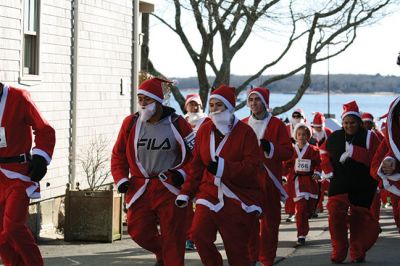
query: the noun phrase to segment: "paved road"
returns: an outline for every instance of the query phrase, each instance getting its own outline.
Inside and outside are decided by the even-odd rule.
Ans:
[[[62,239],[44,238],[40,239],[40,248],[45,261],[45,265],[55,265],[59,266],[68,265],[154,265],[155,261],[153,255],[139,247],[125,234],[122,240],[111,243],[66,243]],[[326,214],[322,214],[319,218],[310,220],[311,230],[307,241],[307,245],[296,249],[296,234],[295,223],[288,224],[283,222],[280,228],[280,239],[278,249],[278,255],[276,264],[281,266],[292,265],[332,265],[329,260],[330,246],[329,233],[327,230],[327,219]],[[391,216],[391,209],[382,210],[383,216],[381,222],[383,231],[378,242],[367,255],[367,265],[383,265],[387,266],[396,265],[400,265],[400,252],[396,251],[400,248],[400,235],[396,232],[393,220]],[[185,258],[185,265],[193,266],[202,265],[196,251],[191,252],[187,252]],[[225,260],[225,265],[228,265],[224,251],[221,239],[217,239],[217,244]],[[286,219],[286,214],[281,216]]]

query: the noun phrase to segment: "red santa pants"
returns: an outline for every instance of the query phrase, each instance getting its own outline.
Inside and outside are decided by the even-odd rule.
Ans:
[[[400,197],[394,194],[390,193],[391,201],[392,202],[393,214],[396,225],[400,233]]]
[[[292,178],[288,178],[286,185],[284,186],[285,190],[288,195],[288,198],[286,199],[285,206],[285,213],[290,215],[294,215],[295,213],[295,205],[293,199],[293,193],[292,189],[294,186]]]
[[[250,256],[253,262],[258,260],[264,265],[273,265],[274,260],[275,260],[278,243],[279,227],[281,219],[280,191],[275,186],[269,178],[266,183],[266,190],[264,194],[263,210],[263,214],[261,217],[261,223],[260,228],[253,224],[253,229],[249,246],[249,250]]]
[[[185,241],[186,227],[185,221],[187,213],[187,208],[179,208],[175,206],[175,195],[168,191],[160,181],[155,179],[151,179],[145,192],[128,210],[127,217],[128,233],[135,242],[143,248],[155,254],[158,261],[163,261],[164,265],[169,266],[184,266]],[[160,232],[158,231],[157,222],[159,222],[160,228]]]
[[[381,194],[377,189],[377,192],[375,193],[373,201],[370,208],[371,212],[373,216],[379,224],[380,213],[381,203]]]
[[[390,195],[390,193],[386,190],[382,188],[380,192],[381,198],[382,205],[383,204],[387,204],[388,202],[388,198]]]
[[[297,237],[304,237],[304,238],[308,235],[309,229],[309,219],[310,217],[313,213],[315,209],[316,199],[309,198],[311,199],[308,200],[307,200],[303,198],[295,202],[296,216]]]
[[[188,240],[192,240],[192,222],[194,215],[193,205],[192,202],[189,202],[189,204],[187,208],[186,223],[186,239]]]
[[[364,259],[366,251],[375,243],[379,233],[379,226],[369,209],[350,204],[347,193],[329,197],[327,206],[329,214],[329,228],[332,244],[332,249],[331,260],[337,263],[343,262],[346,258],[349,245],[348,240],[348,227],[350,230],[350,255],[352,260],[359,259]]]
[[[235,200],[224,197],[224,205],[222,209],[216,213],[205,206],[197,204],[192,225],[192,236],[202,262],[206,266],[223,266],[223,261],[221,255],[214,243],[216,240],[218,230],[223,241],[229,265],[234,266],[247,266],[252,265],[247,252],[249,237],[254,221],[258,216],[254,213],[246,213]]]
[[[323,212],[324,208],[323,203],[325,195],[325,192],[329,190],[329,181],[327,180],[322,180],[320,183],[320,188],[321,186],[320,192],[319,199],[317,207],[317,209]]]
[[[13,179],[9,179],[0,172],[0,255],[5,266],[14,265],[38,266],[43,265],[43,260],[41,256],[40,251],[30,231],[26,225],[28,214],[29,199],[26,193],[23,181]]]

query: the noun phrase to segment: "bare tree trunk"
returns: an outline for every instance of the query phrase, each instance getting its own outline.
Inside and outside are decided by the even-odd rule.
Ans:
[[[144,35],[143,38],[143,43],[141,47],[141,68],[140,66],[141,71],[148,72],[149,56],[149,13],[143,13],[142,16],[142,31]]]

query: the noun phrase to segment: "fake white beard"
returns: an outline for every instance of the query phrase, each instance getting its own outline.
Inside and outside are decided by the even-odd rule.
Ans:
[[[219,112],[213,112],[208,115],[218,130],[224,135],[228,134],[231,130],[232,126],[232,121],[233,115],[227,108],[225,111]]]
[[[196,126],[197,122],[201,119],[205,117],[205,114],[203,112],[199,112],[195,113],[188,112],[187,115],[187,120],[192,126]]]
[[[140,120],[143,122],[145,122],[148,120],[155,114],[156,110],[156,103],[154,102],[145,106],[143,106],[139,105]]]
[[[291,121],[292,126],[294,127],[299,123],[304,123],[304,119],[302,118],[292,118]]]
[[[248,121],[249,126],[253,129],[256,134],[257,138],[258,139],[262,139],[265,131],[266,124],[265,120],[268,116],[264,119],[258,120],[256,119],[252,116],[251,115]]]
[[[324,132],[323,130],[319,132],[317,131],[316,130],[313,134],[315,139],[316,138],[318,140],[320,140],[324,138],[325,136]]]

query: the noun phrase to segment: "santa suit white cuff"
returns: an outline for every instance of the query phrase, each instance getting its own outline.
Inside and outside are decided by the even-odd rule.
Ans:
[[[38,148],[33,148],[32,151],[32,155],[38,155],[43,157],[47,161],[47,165],[49,165],[51,161],[51,157],[44,151]]]
[[[181,174],[184,180],[186,180],[186,176],[187,176],[185,171],[182,169],[178,169],[177,171]]]
[[[215,177],[217,178],[221,178],[223,174],[224,170],[224,159],[222,157],[218,157],[218,162],[217,171]]]
[[[127,181],[129,182],[129,179],[127,178],[122,178],[121,180],[117,182],[116,186],[117,186],[118,189],[119,187],[122,183],[123,183]]]
[[[267,159],[271,159],[273,157],[274,153],[274,146],[272,142],[269,142],[270,146],[270,151],[268,155],[267,152],[264,151],[265,156]]]
[[[179,195],[178,195],[175,201],[175,205],[180,208],[184,208],[184,207],[188,206],[189,198],[189,196],[187,195],[181,194]],[[184,201],[185,203],[181,205],[178,205],[178,201]]]

